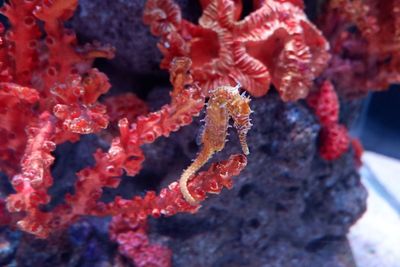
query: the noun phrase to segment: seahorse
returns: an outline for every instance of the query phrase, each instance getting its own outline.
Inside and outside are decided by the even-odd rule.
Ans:
[[[239,92],[240,84],[234,87],[230,86],[221,86],[210,92],[210,97],[207,104],[204,128],[200,139],[202,146],[197,156],[189,167],[181,175],[179,183],[181,192],[186,201],[192,205],[197,205],[198,201],[191,194],[188,189],[188,182],[193,175],[217,152],[221,151],[225,145],[229,123],[229,119],[232,118],[234,122],[234,126],[237,130],[242,150],[245,155],[249,155],[249,149],[247,143],[246,136],[252,125],[250,119],[251,109],[249,104],[250,98]]]

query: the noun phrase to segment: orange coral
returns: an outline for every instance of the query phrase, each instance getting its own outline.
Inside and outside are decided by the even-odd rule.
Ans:
[[[268,0],[259,2],[258,9],[242,20],[238,20],[241,1],[224,0],[202,1],[204,10],[197,26],[181,18],[179,7],[171,0],[148,0],[144,13],[144,22],[149,25],[152,33],[162,38],[158,45],[164,57],[160,67],[167,68],[173,56],[189,56],[193,62],[193,76],[207,92],[213,88],[237,81],[241,83],[245,89],[254,96],[263,96],[269,89],[271,81],[274,85],[284,101],[294,101],[307,95],[313,80],[324,68],[329,57],[327,52],[328,44],[318,30],[308,20],[303,11],[297,2]]]

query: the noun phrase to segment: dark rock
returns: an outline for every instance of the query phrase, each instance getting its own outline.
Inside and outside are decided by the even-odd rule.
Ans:
[[[365,210],[366,191],[360,183],[359,176],[354,166],[353,155],[351,150],[335,162],[325,162],[318,155],[316,149],[319,127],[310,111],[301,103],[286,104],[281,102],[276,94],[270,94],[264,98],[251,101],[255,112],[253,119],[254,126],[249,135],[248,140],[251,152],[246,169],[236,180],[233,190],[223,192],[218,196],[212,196],[203,205],[202,209],[195,215],[179,215],[172,218],[152,221],[151,234],[156,241],[158,237],[169,238],[168,245],[174,250],[174,266],[329,266],[353,266],[349,251],[345,252],[341,247],[346,243],[344,239],[349,228],[361,215]],[[198,127],[195,123],[170,138],[180,144],[188,159],[193,158],[197,152],[186,149],[191,146]],[[225,149],[216,158],[227,158],[229,154],[240,152],[240,148],[233,132]],[[178,172],[170,177],[179,177]],[[181,169],[187,167],[182,164]]]
[[[99,40],[103,43],[107,43],[113,45],[117,50],[116,58],[112,61],[117,68],[126,73],[133,73],[136,75],[159,75],[162,71],[158,68],[161,60],[161,55],[156,46],[158,39],[150,34],[148,27],[142,23],[142,16],[145,1],[119,0],[98,0],[96,1],[82,0],[79,3],[79,7],[72,21],[72,25],[82,40]],[[183,9],[184,16],[193,20],[200,15],[199,4],[195,1],[180,0],[176,1]],[[128,79],[130,75],[125,75]]]

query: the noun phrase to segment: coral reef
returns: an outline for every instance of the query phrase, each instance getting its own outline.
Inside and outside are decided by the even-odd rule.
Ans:
[[[9,0],[0,11],[8,20],[0,29],[0,146],[0,169],[3,174],[0,186],[0,237],[0,264],[39,265],[96,266],[104,264],[146,266],[303,266],[351,266],[351,259],[338,247],[345,244],[344,238],[349,228],[364,212],[366,194],[357,176],[363,146],[349,136],[347,129],[351,123],[340,111],[340,102],[353,108],[358,102],[347,99],[358,97],[371,90],[383,90],[398,80],[398,2],[330,0],[326,5],[316,25],[307,18],[302,0],[256,0],[252,1],[202,0],[195,6],[192,1],[154,0],[143,1]],[[83,38],[112,43],[104,46],[97,42],[81,45],[72,29],[65,24],[74,16],[71,24]],[[230,135],[228,144],[230,118],[238,133]],[[160,61],[161,68],[169,72],[169,86],[166,74],[156,68]],[[205,106],[204,125],[198,118]],[[74,257],[60,257],[60,250]],[[210,193],[220,195],[206,201]],[[168,95],[164,89],[173,86]],[[255,99],[243,95],[244,90]],[[210,160],[211,166],[202,167]]]

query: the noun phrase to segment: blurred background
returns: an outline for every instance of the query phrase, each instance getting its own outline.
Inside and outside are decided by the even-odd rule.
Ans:
[[[362,141],[365,151],[362,158],[363,164],[361,171],[362,181],[368,192],[367,211],[359,221],[350,229],[349,238],[357,266],[364,267],[395,267],[400,266],[400,231],[398,227],[400,223],[400,138],[400,86],[392,86],[389,90],[370,94],[365,100],[361,114],[351,130],[353,136],[358,136]]]
[[[359,121],[353,130],[355,134],[360,137],[365,149],[396,158],[400,159],[400,95],[399,86],[392,86],[389,90],[382,92],[371,94],[367,99]]]

